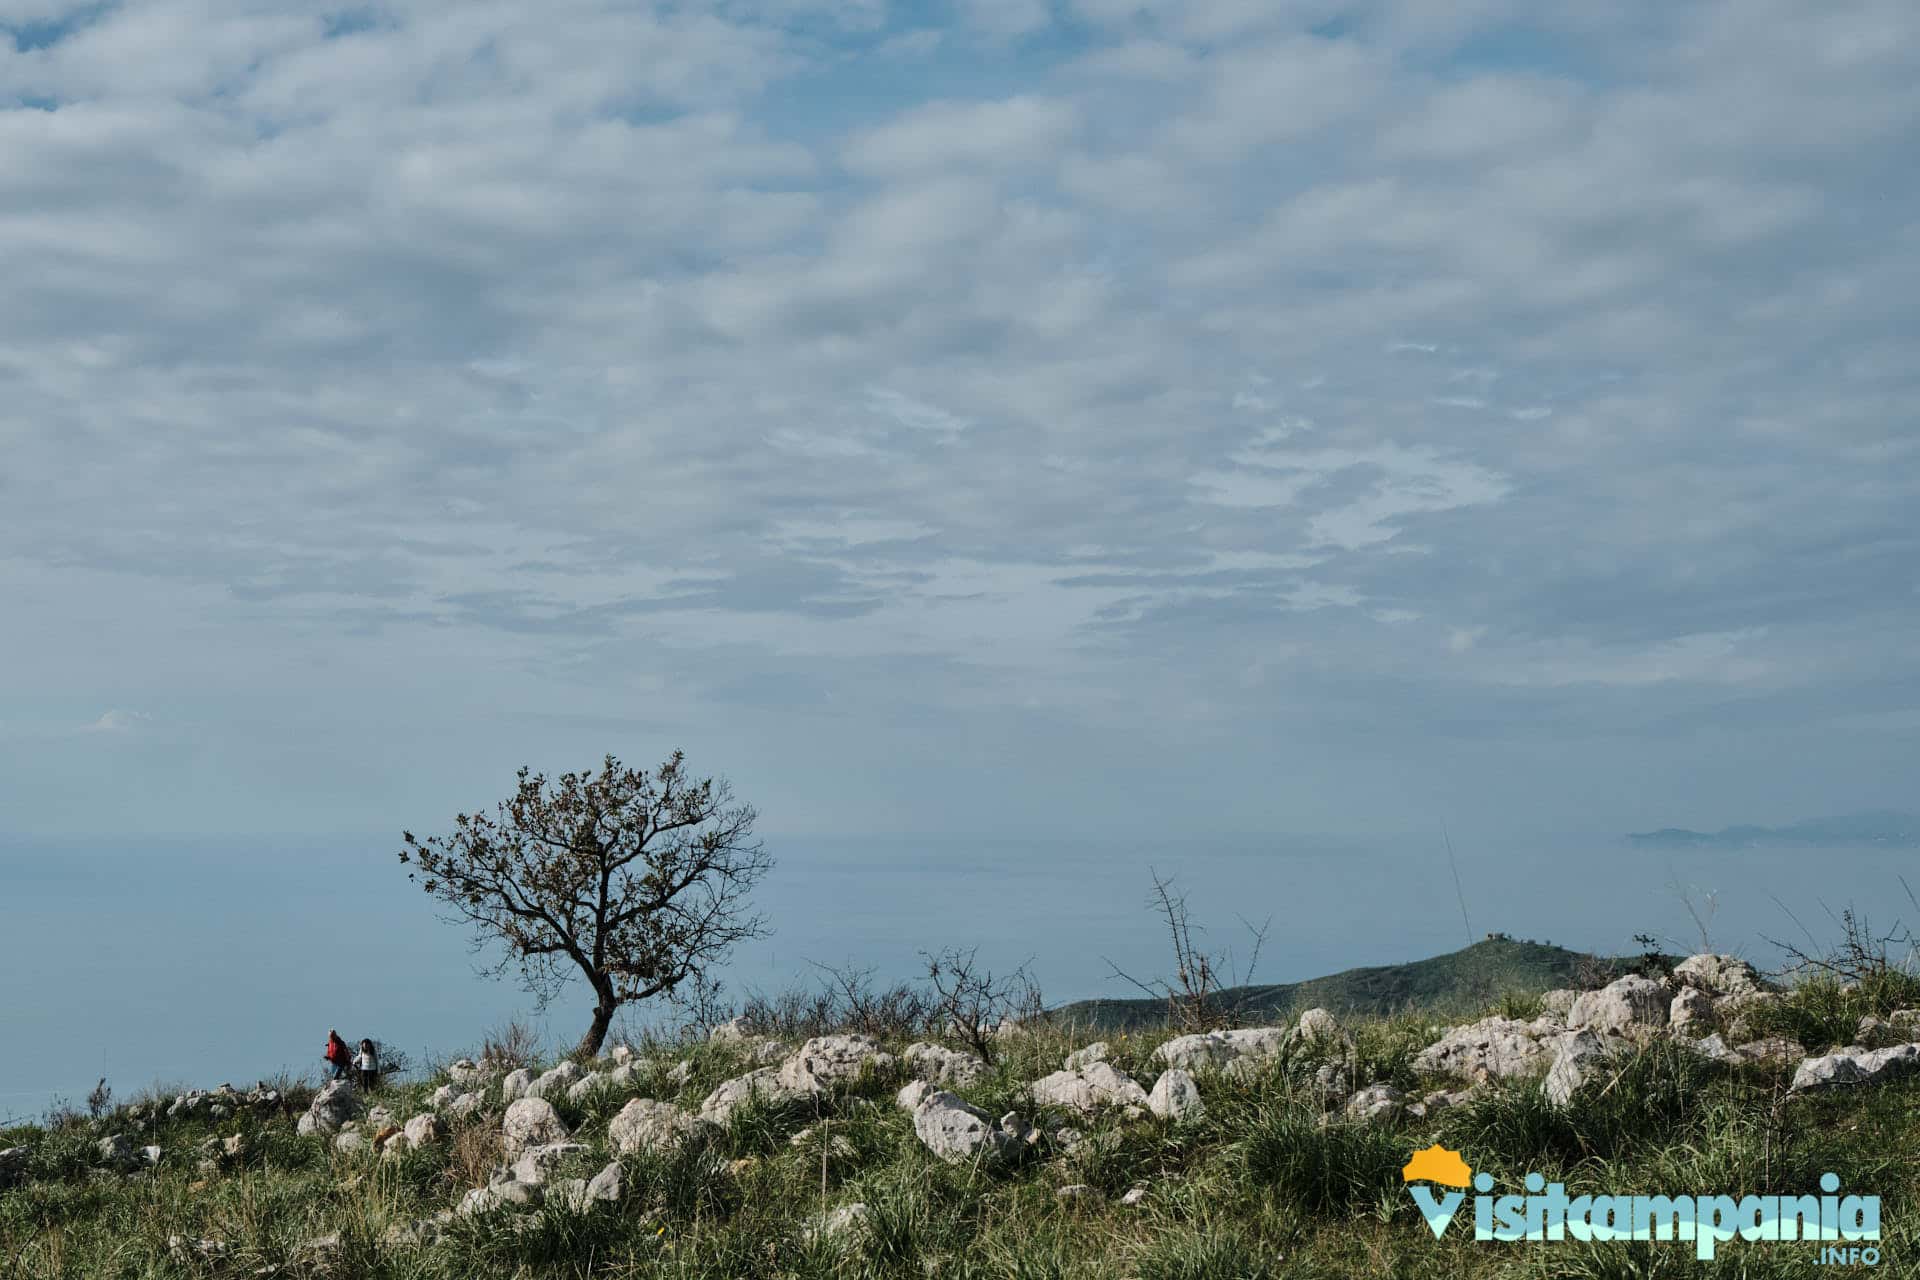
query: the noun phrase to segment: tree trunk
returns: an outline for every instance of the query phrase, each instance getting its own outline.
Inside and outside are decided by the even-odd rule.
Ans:
[[[590,1026],[575,1051],[577,1057],[593,1057],[599,1054],[614,1015],[618,1006],[610,988],[599,991]]]

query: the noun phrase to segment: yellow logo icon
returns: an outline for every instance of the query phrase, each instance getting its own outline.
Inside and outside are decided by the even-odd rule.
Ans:
[[[1469,1185],[1473,1172],[1460,1153],[1437,1144],[1415,1152],[1403,1168],[1403,1182],[1422,1180],[1465,1189]]]

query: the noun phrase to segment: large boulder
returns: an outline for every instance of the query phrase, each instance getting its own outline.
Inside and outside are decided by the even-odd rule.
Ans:
[[[1788,1091],[1795,1094],[1839,1086],[1875,1084],[1920,1070],[1920,1043],[1908,1043],[1877,1050],[1850,1050],[1804,1060],[1797,1069]]]
[[[951,1163],[990,1162],[1000,1158],[1018,1146],[1017,1139],[993,1121],[987,1114],[948,1092],[938,1091],[923,1099],[914,1112],[915,1135],[936,1156]]]
[[[1197,1120],[1205,1114],[1205,1106],[1192,1075],[1181,1068],[1170,1068],[1160,1074],[1148,1096],[1147,1104],[1153,1114],[1163,1119],[1179,1122]]]
[[[1575,1030],[1590,1029],[1597,1033],[1612,1032],[1625,1034],[1666,1027],[1674,993],[1663,984],[1638,974],[1623,977],[1596,991],[1585,992],[1576,1001],[1567,1020],[1568,1027]]]
[[[533,1147],[566,1141],[571,1135],[551,1104],[539,1097],[524,1097],[508,1105],[502,1124],[505,1149],[509,1158],[516,1158],[523,1152]]]
[[[358,1092],[349,1081],[343,1079],[327,1083],[313,1098],[308,1108],[297,1123],[297,1132],[304,1136],[336,1133],[360,1113],[362,1103]]]
[[[1704,990],[1714,996],[1747,995],[1764,989],[1759,974],[1749,963],[1734,956],[1721,954],[1697,954],[1680,962],[1673,969],[1674,980],[1683,986]]]
[[[1089,1114],[1103,1106],[1148,1107],[1148,1094],[1130,1077],[1105,1061],[1094,1061],[1077,1070],[1055,1072],[1034,1082],[1027,1091],[1036,1104],[1057,1106]]]
[[[697,1130],[699,1121],[672,1103],[643,1099],[633,1099],[609,1122],[608,1135],[615,1150],[621,1154],[670,1149],[677,1146]]]
[[[1164,1043],[1155,1051],[1154,1058],[1164,1066],[1192,1070],[1207,1068],[1223,1068],[1236,1061],[1258,1061],[1277,1057],[1295,1032],[1290,1028],[1262,1027],[1200,1033],[1178,1036]]]
[[[1413,1059],[1415,1069],[1426,1073],[1456,1075],[1474,1080],[1503,1079],[1526,1075],[1550,1064],[1558,1039],[1564,1032],[1557,1019],[1543,1018],[1529,1022],[1493,1016],[1449,1029]]]
[[[882,1069],[895,1061],[872,1036],[860,1034],[840,1034],[811,1038],[778,1068],[780,1082],[792,1092],[809,1094],[824,1091],[837,1084],[856,1079],[866,1069]]]
[[[977,1056],[928,1042],[919,1042],[908,1046],[902,1056],[910,1071],[920,1079],[943,1085],[963,1086],[978,1082],[990,1073],[987,1064]]]

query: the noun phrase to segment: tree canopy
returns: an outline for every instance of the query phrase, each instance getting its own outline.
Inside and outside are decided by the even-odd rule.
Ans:
[[[521,767],[514,794],[489,813],[458,814],[451,834],[420,839],[405,831],[399,861],[412,867],[408,876],[473,930],[476,949],[505,944],[497,974],[518,966],[527,989],[545,1005],[578,970],[596,994],[592,1022],[578,1050],[597,1054],[616,1010],[624,1004],[667,995],[723,958],[735,943],[766,934],[765,920],[748,910],[748,893],[773,864],[752,830],[757,815],[750,805],[736,804],[726,781],[691,778],[677,750],[657,770],[629,769],[609,753],[598,772],[564,774],[552,780]]]

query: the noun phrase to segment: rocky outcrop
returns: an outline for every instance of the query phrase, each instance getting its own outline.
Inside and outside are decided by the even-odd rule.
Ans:
[[[1439,1039],[1415,1056],[1413,1066],[1423,1073],[1455,1075],[1474,1080],[1514,1078],[1550,1066],[1560,1036],[1565,1035],[1565,1027],[1556,1019],[1545,1016],[1529,1021],[1494,1016],[1446,1030]]]
[[[1671,1029],[1677,1034],[1684,1030],[1691,1032],[1711,1025],[1714,1019],[1715,1004],[1712,996],[1699,988],[1683,987],[1672,998],[1669,1008],[1668,1022]]]
[[[1110,1052],[1109,1042],[1098,1041],[1070,1053],[1066,1056],[1063,1066],[1066,1071],[1076,1071],[1094,1062],[1103,1062],[1108,1060]]]
[[[562,1094],[583,1076],[583,1072],[575,1062],[568,1060],[558,1064],[529,1083],[524,1096],[543,1100],[553,1094]]]
[[[592,1148],[586,1144],[568,1141],[560,1141],[525,1148],[509,1166],[509,1171],[514,1181],[540,1186],[547,1182],[549,1173],[567,1161],[590,1153]]]
[[[1623,977],[1596,991],[1585,992],[1577,998],[1567,1019],[1567,1026],[1573,1030],[1588,1029],[1597,1033],[1640,1034],[1667,1027],[1673,993],[1667,986],[1636,973]]]
[[[1682,961],[1673,968],[1673,978],[1679,985],[1704,991],[1713,996],[1734,996],[1750,994],[1764,990],[1759,974],[1749,963],[1734,956],[1721,954],[1697,954]]]

